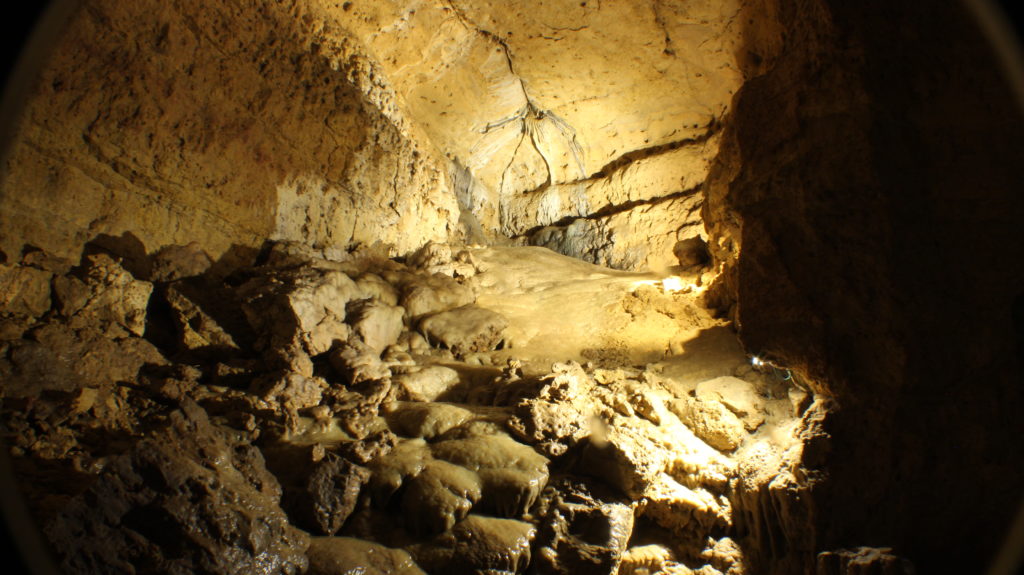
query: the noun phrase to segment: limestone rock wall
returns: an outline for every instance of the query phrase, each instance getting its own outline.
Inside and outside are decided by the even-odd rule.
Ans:
[[[380,2],[352,2],[345,22],[362,41],[402,97],[408,113],[452,161],[460,207],[480,240],[497,241],[508,238],[547,246],[567,254],[624,269],[674,265],[672,250],[677,240],[696,236],[698,219],[684,209],[672,209],[670,218],[654,224],[653,205],[687,192],[696,193],[717,150],[716,128],[742,80],[737,58],[744,2],[646,0],[642,2],[552,1],[527,5],[503,2],[452,0],[421,2],[391,0]],[[561,241],[553,241],[540,229],[555,224],[564,227],[576,222],[576,230],[560,231]],[[331,13],[333,3],[323,2],[323,11]]]
[[[332,247],[382,240],[404,254],[430,240],[462,237],[476,243],[531,243],[618,268],[660,268],[674,264],[675,243],[703,234],[697,211],[702,185],[718,149],[718,129],[742,80],[740,38],[749,1],[548,2],[529,8],[504,2],[445,0],[227,2],[205,7],[181,1],[119,3],[89,0],[74,20],[38,84],[2,178],[3,250],[16,254],[26,242],[65,256],[98,234],[136,234],[148,250],[197,240],[216,257],[234,244],[254,245],[269,237]]]
[[[1019,504],[1024,455],[1021,446],[1021,308],[1024,291],[1024,250],[1019,231],[1024,205],[1019,188],[1024,122],[990,51],[968,14],[953,2],[924,6],[873,1],[854,4],[821,0],[780,3],[775,13],[785,35],[751,34],[749,50],[763,57],[748,62],[749,79],[736,99],[704,208],[714,252],[725,271],[710,299],[735,314],[746,349],[795,370],[801,380],[837,401],[824,426],[831,439],[823,460],[830,479],[818,485],[810,500],[818,511],[811,548],[821,550],[864,545],[892,546],[924,572],[954,569],[983,570],[994,555]]]
[[[98,0],[86,2],[54,49],[52,59],[37,83],[0,183],[1,249],[16,257],[25,242],[62,255],[77,256],[83,243],[99,235],[135,234],[150,252],[166,244],[198,242],[215,258],[234,245],[257,246],[266,238],[298,240],[322,247],[344,247],[354,242],[385,241],[403,254],[431,239],[446,238],[458,215],[441,163],[432,147],[423,145],[398,114],[391,93],[342,32],[292,3],[216,2],[117,2]]]

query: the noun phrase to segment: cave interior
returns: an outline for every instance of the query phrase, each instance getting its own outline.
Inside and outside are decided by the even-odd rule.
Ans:
[[[686,575],[1019,572],[1024,544],[1010,532],[1024,529],[1024,189],[1024,113],[975,3],[812,0],[401,0],[67,1],[15,108],[0,174],[0,402],[6,522],[35,573],[363,573]]]

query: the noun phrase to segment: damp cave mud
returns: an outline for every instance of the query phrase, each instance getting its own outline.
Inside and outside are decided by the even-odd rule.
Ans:
[[[31,82],[0,172],[0,425],[19,500],[57,573],[95,573],[812,574],[975,572],[1012,573],[1022,546],[1007,538],[1024,496],[1022,336],[1024,196],[1020,192],[1024,115],[968,4],[945,2],[929,7],[813,0],[539,2],[530,7],[476,0],[217,2],[83,0],[72,10]]]

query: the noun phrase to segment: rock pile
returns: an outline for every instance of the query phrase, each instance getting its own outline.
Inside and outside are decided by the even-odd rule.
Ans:
[[[743,543],[766,535],[763,524],[776,485],[803,490],[806,482],[791,474],[801,459],[801,449],[765,439],[766,414],[793,408],[789,400],[768,398],[756,373],[710,379],[686,390],[668,380],[654,366],[605,369],[569,361],[528,375],[517,359],[497,368],[508,319],[477,304],[473,252],[431,244],[403,263],[366,250],[329,257],[298,245],[271,244],[255,265],[224,273],[187,247],[155,253],[149,278],[134,277],[111,253],[90,253],[76,267],[35,252],[0,270],[4,340],[0,349],[4,430],[34,510],[68,573],[116,572],[128,565],[154,570],[232,573],[253,568],[268,573],[326,573],[358,567],[374,572],[537,573],[691,573],[744,573]]]

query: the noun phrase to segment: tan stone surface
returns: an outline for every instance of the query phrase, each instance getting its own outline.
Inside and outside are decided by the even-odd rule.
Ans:
[[[625,268],[672,265],[671,249],[677,239],[694,236],[695,210],[674,210],[667,223],[651,224],[660,214],[636,209],[698,188],[717,150],[717,129],[742,78],[737,63],[740,2],[582,2],[563,0],[531,6],[483,1],[304,2],[261,5],[91,1],[75,18],[37,84],[0,184],[4,234],[1,249],[15,254],[25,242],[74,258],[82,244],[100,234],[134,233],[149,251],[194,241],[215,260],[233,245],[256,246],[269,236],[329,248],[384,241],[404,255],[428,241],[460,237],[527,240],[538,228],[579,218],[602,217],[597,234],[611,237],[610,255],[567,244],[564,253]]]
[[[269,236],[324,246],[344,246],[352,242],[390,241],[404,254],[430,239],[441,239],[454,221],[454,204],[433,151],[408,139],[385,112],[388,98],[372,85],[371,66],[316,20],[299,20],[285,5],[140,1],[127,3],[98,0],[89,2],[74,19],[39,80],[0,181],[4,252],[17,253],[28,242],[59,254],[77,257],[81,244],[99,234],[135,233],[150,252],[167,244],[197,241],[215,260],[233,244],[256,246]]]

